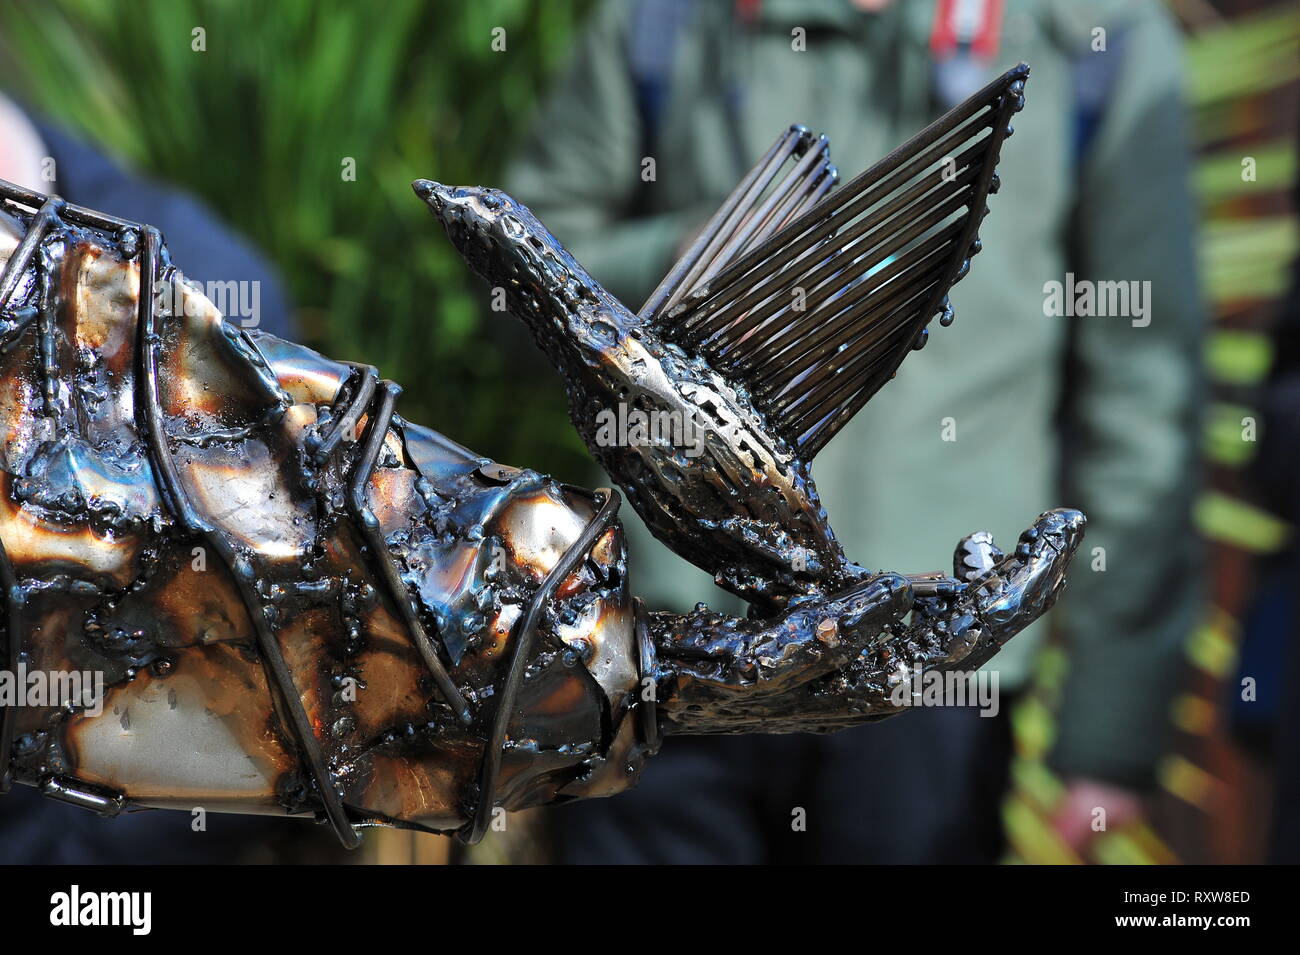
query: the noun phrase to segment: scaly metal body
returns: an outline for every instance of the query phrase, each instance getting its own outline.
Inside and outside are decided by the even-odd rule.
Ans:
[[[830,574],[831,588],[801,582],[800,598],[745,620],[699,610],[686,616],[648,612],[628,591],[628,563],[613,490],[592,493],[487,460],[393,413],[399,389],[373,371],[229,324],[197,289],[182,284],[157,231],[0,182],[0,417],[6,432],[0,467],[0,579],[6,600],[3,675],[92,673],[103,679],[103,696],[38,700],[0,692],[0,789],[15,781],[107,815],[143,806],[296,815],[326,820],[348,846],[364,825],[398,825],[481,837],[494,812],[617,793],[631,785],[664,733],[828,731],[900,712],[899,690],[915,672],[972,669],[1052,605],[1083,531],[1083,515],[1066,510],[1045,513],[1006,557],[979,534],[958,545],[953,576]],[[804,518],[777,507],[764,517],[775,556],[826,525],[813,505]],[[686,510],[676,521],[687,540],[709,540],[711,516]],[[651,493],[633,498],[648,516],[672,503]],[[579,307],[602,305],[596,292],[572,289]],[[575,332],[600,334],[596,312]],[[826,530],[823,559],[839,554]],[[641,359],[626,350],[629,381]]]

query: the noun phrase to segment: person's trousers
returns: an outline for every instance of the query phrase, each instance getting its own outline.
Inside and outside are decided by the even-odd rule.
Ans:
[[[1012,701],[1004,694],[998,716],[981,718],[977,709],[961,707],[919,708],[890,719],[829,735],[670,737],[645,769],[637,789],[611,798],[581,801],[548,812],[555,862],[584,864],[939,863],[993,863],[1002,854],[1001,802],[1006,789],[1012,749],[1008,716]]]

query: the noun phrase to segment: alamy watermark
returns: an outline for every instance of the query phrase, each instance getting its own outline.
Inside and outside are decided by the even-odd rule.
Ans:
[[[915,665],[910,678],[903,680],[890,691],[890,702],[897,707],[973,706],[979,708],[981,717],[995,717],[1000,710],[998,671],[924,671],[921,666]]]
[[[67,891],[53,893],[50,898],[50,925],[57,927],[128,927],[135,936],[150,935],[152,896],[151,891],[100,891],[82,890],[79,885],[73,883]]]
[[[102,713],[104,698],[104,675],[98,671],[58,671],[28,670],[25,664],[20,662],[16,671],[0,670],[0,709],[10,706],[25,706],[38,708],[74,705],[88,716],[95,717]]]
[[[1053,279],[1043,285],[1044,300],[1043,311],[1048,317],[1115,317],[1130,318],[1132,327],[1147,327],[1151,321],[1151,282],[1134,280],[1122,281],[1098,281],[1076,278],[1074,273],[1067,272],[1064,283]]]
[[[698,457],[704,450],[705,427],[690,412],[679,410],[644,411],[621,402],[614,408],[605,408],[597,413],[595,422],[597,427],[595,439],[599,447],[642,447],[681,448],[689,459]]]
[[[185,290],[187,285],[199,290],[227,320],[238,323],[243,328],[259,328],[261,317],[261,284],[259,280],[211,280],[204,282],[189,280],[178,270],[170,281],[164,280],[157,285],[155,295],[160,304],[165,304],[173,316],[187,315],[193,317],[202,313],[202,307],[197,297],[186,298]]]

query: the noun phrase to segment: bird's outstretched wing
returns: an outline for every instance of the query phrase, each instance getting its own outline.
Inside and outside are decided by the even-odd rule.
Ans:
[[[1023,63],[997,79],[838,190],[825,136],[815,139],[801,127],[790,128],[746,176],[644,306],[639,317],[667,340],[703,355],[720,374],[743,386],[770,424],[809,461],[894,373],[909,351],[924,344],[930,320],[939,313],[944,326],[953,321],[947,290],[964,276],[979,245],[976,231],[987,210],[985,198],[999,186],[994,169],[1013,114],[1021,108],[1028,66]]]

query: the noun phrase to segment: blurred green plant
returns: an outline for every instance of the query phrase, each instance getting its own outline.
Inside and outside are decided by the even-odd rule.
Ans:
[[[1214,315],[1205,349],[1213,399],[1206,420],[1205,454],[1218,475],[1238,472],[1253,455],[1254,443],[1243,439],[1243,427],[1259,414],[1249,403],[1272,363],[1272,342],[1266,328],[1233,326],[1228,317],[1237,313],[1269,313],[1271,303],[1283,292],[1299,244],[1294,216],[1284,202],[1298,170],[1293,130],[1278,122],[1275,105],[1300,77],[1300,23],[1291,0],[1280,0],[1238,16],[1235,3],[1194,4],[1210,13],[1202,27],[1186,35],[1187,91],[1198,155],[1194,186],[1203,221],[1198,241],[1205,293]],[[1175,702],[1173,718],[1182,734],[1158,770],[1164,792],[1204,813],[1225,785],[1199,764],[1211,765],[1207,740],[1222,724],[1223,683],[1234,673],[1240,626],[1219,603],[1232,588],[1240,586],[1241,570],[1219,568],[1215,602],[1185,648],[1194,674]],[[1014,862],[1050,864],[1082,861],[1060,839],[1049,822],[1062,790],[1061,781],[1042,763],[1056,732],[1054,715],[1068,662],[1062,647],[1052,645],[1038,656],[1035,685],[1014,711],[1017,757],[1013,764],[1014,790],[1003,811]],[[1206,539],[1248,555],[1274,553],[1290,538],[1291,528],[1240,495],[1238,481],[1226,480],[1231,492],[1211,486],[1196,503],[1195,520]],[[1179,858],[1163,838],[1171,833],[1141,824],[1106,833],[1093,843],[1091,860],[1104,863],[1173,863]],[[1174,843],[1207,857],[1183,817],[1174,816]]]
[[[1202,212],[1200,251],[1205,293],[1217,316],[1207,341],[1208,370],[1215,396],[1207,420],[1206,451],[1209,462],[1232,472],[1245,466],[1253,456],[1255,443],[1241,439],[1242,421],[1257,416],[1251,405],[1272,361],[1272,342],[1267,327],[1234,328],[1227,317],[1267,310],[1285,292],[1300,244],[1295,217],[1284,198],[1295,179],[1297,167],[1294,133],[1276,120],[1277,95],[1300,79],[1300,21],[1292,4],[1284,1],[1238,17],[1224,18],[1188,37],[1189,101],[1201,146],[1195,185]],[[1213,540],[1241,547],[1243,540],[1234,523],[1248,504],[1240,501],[1232,512],[1213,505],[1198,509],[1202,530]],[[1263,534],[1248,551],[1262,550],[1264,543],[1281,544],[1284,534]]]
[[[1251,98],[1266,94],[1300,78],[1300,61],[1295,54],[1295,45],[1300,36],[1300,21],[1293,4],[1284,0],[1249,14],[1222,18],[1218,25],[1195,33],[1189,37],[1186,51],[1189,100],[1194,109],[1197,128],[1202,142],[1209,142],[1240,133],[1261,120],[1249,109],[1242,109]]]
[[[138,0],[129,4],[87,0],[12,0],[0,6],[0,23],[12,93],[139,169],[198,193],[228,221],[256,241],[278,266],[296,300],[302,339],[335,357],[370,362],[407,387],[399,411],[493,457],[581,479],[590,465],[567,421],[560,387],[514,333],[498,333],[485,307],[487,291],[473,279],[408,183],[421,176],[459,184],[493,184],[530,117],[537,95],[568,48],[588,2],[539,4],[528,0],[400,0],[251,3],[228,0]]]
[[[1207,296],[1218,309],[1245,301],[1274,299],[1284,291],[1297,246],[1294,217],[1285,210],[1264,212],[1242,201],[1288,189],[1294,179],[1296,167],[1294,136],[1288,133],[1277,139],[1276,118],[1264,105],[1271,94],[1300,78],[1300,19],[1291,3],[1280,3],[1261,11],[1222,21],[1218,26],[1198,32],[1187,39],[1188,93],[1201,150],[1195,183],[1205,218],[1201,248]]]

